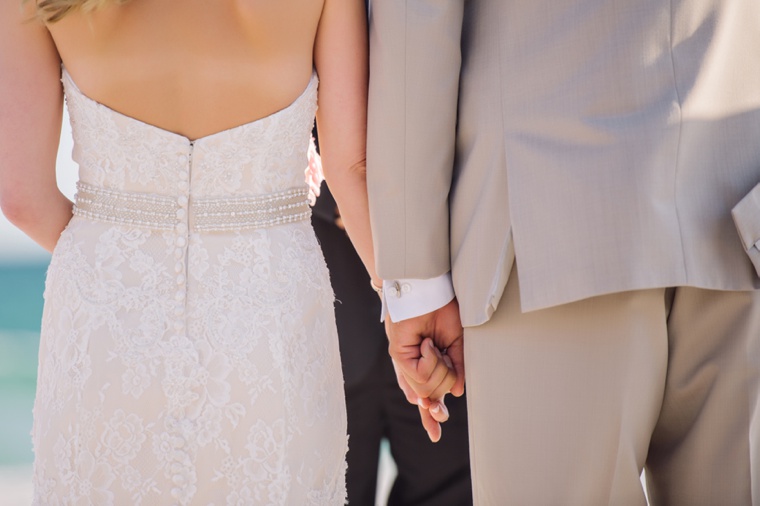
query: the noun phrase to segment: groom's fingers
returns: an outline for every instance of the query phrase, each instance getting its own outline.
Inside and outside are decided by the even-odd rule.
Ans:
[[[386,323],[386,330],[389,337],[389,346],[388,350],[390,355],[394,360],[396,366],[408,379],[412,379],[416,383],[423,383],[428,379],[425,377],[421,377],[417,370],[418,365],[418,361],[421,357],[421,346],[423,339],[417,332],[408,332],[407,326],[401,327],[400,324]]]
[[[416,347],[408,346],[394,349],[392,345],[389,350],[393,358],[397,373],[401,372],[405,378],[408,385],[413,390],[417,397],[426,399],[443,383],[447,392],[456,382],[456,374],[454,370],[447,367],[431,339],[426,338]],[[406,390],[407,398],[411,401],[410,396]],[[428,407],[425,403],[422,407]]]
[[[456,397],[461,397],[464,393],[465,377],[464,354],[463,343],[461,339],[460,339],[447,348],[445,357],[449,360],[451,365],[456,373],[456,380],[451,389],[451,393]]]
[[[440,398],[454,386],[458,378],[455,370],[448,366],[440,352],[430,338],[423,338],[421,334],[426,327],[423,316],[418,319],[411,319],[396,323],[386,320],[386,328],[389,338],[389,353],[393,359],[399,385],[404,393],[408,402],[417,404],[427,409],[430,405],[430,396],[434,399]]]

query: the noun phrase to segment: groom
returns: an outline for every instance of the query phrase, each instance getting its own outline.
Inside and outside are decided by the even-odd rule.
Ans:
[[[427,377],[419,360],[422,337],[430,337],[448,354],[461,377],[466,365],[470,445],[475,505],[646,504],[638,474],[646,467],[650,503],[657,505],[760,505],[760,158],[760,3],[756,0],[374,0],[371,11],[371,76],[369,100],[368,181],[378,272],[383,278],[392,354],[406,382],[424,399],[440,379]],[[436,415],[422,408],[423,425],[437,438]]]

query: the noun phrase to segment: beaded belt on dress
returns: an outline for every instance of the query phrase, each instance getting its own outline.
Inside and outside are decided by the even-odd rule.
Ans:
[[[180,224],[188,222],[191,230],[198,232],[216,232],[264,228],[308,219],[311,214],[308,197],[308,189],[294,188],[281,192],[257,196],[244,196],[209,198],[192,198],[182,195],[176,197],[120,191],[96,187],[81,182],[76,185],[78,190],[74,210],[75,215],[104,222],[158,230],[173,230]]]

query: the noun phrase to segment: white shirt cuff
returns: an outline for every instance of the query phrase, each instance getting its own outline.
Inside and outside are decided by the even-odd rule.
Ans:
[[[383,307],[381,321],[389,313],[394,323],[426,314],[436,310],[444,306],[454,298],[454,291],[450,272],[437,277],[428,279],[407,279],[383,280]]]

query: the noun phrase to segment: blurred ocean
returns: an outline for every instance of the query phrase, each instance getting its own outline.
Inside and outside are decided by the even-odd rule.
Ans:
[[[3,414],[0,418],[0,466],[28,463],[32,461],[31,443],[29,435],[32,417],[31,413],[36,381],[37,357],[39,342],[39,329],[42,310],[42,296],[47,263],[43,264],[0,264],[0,408]]]
[[[44,283],[48,261],[36,261],[29,263],[18,261],[6,261],[0,264],[0,414],[0,496],[0,505],[6,506],[27,505],[31,503],[30,468],[33,457],[30,434],[32,423],[32,409],[35,391],[40,322],[42,310]]]

